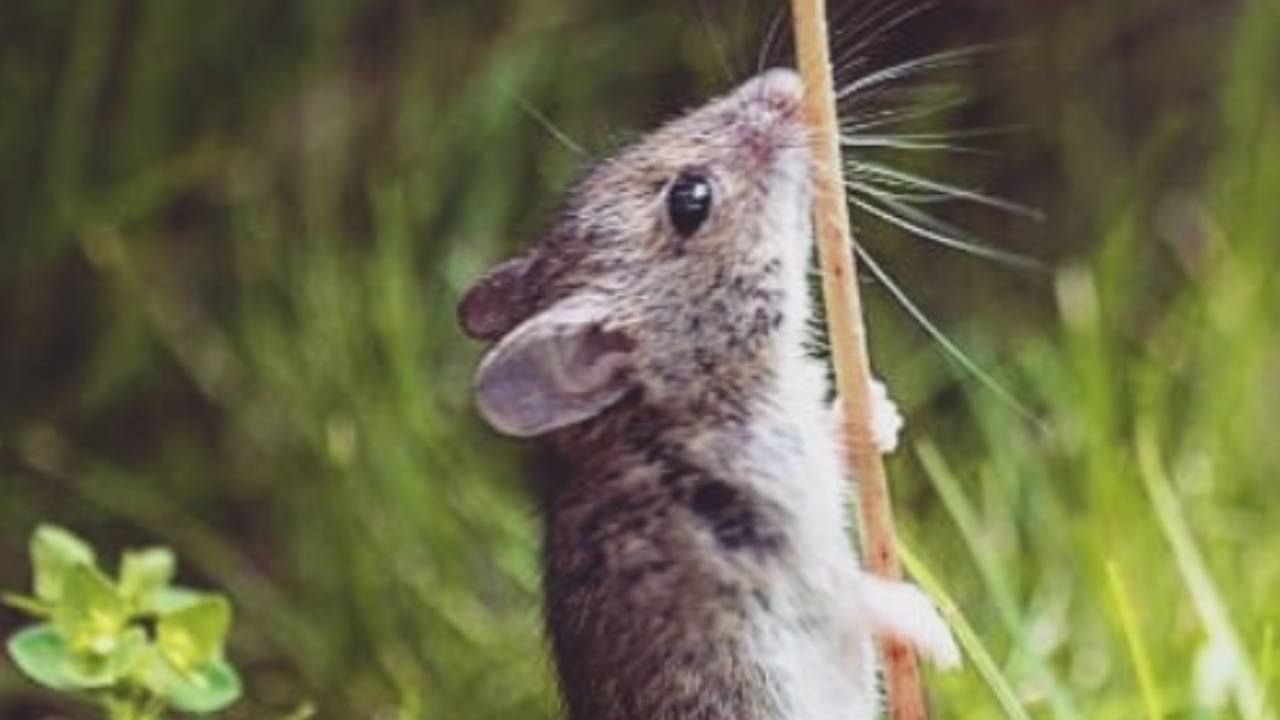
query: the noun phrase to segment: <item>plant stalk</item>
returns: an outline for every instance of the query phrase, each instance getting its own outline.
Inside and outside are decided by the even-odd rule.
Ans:
[[[845,442],[858,487],[862,543],[868,566],[877,575],[896,579],[902,576],[896,548],[887,482],[882,459],[871,435],[870,367],[865,329],[857,286],[850,220],[844,189],[826,11],[823,0],[792,0],[793,20],[799,68],[805,84],[804,113],[811,132],[814,217],[822,274],[822,284],[837,389],[843,406]],[[884,637],[882,647],[890,716],[893,720],[926,720],[927,714],[915,653],[909,645]]]

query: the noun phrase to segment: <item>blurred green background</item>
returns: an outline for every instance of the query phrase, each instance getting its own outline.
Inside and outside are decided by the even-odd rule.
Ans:
[[[550,126],[595,156],[750,74],[780,3],[599,0],[276,0],[6,0],[0,8],[0,588],[27,588],[26,540],[38,520],[64,523],[107,551],[160,542],[178,550],[183,581],[225,589],[238,605],[231,655],[247,675],[248,696],[228,718],[277,718],[308,701],[326,718],[555,718],[557,705],[540,634],[536,518],[520,477],[520,448],[488,433],[470,412],[466,388],[480,348],[457,333],[452,309],[461,289],[486,266],[532,241],[585,161]],[[988,153],[867,151],[893,164],[1042,209],[1041,223],[954,203],[931,210],[1003,248],[1039,257],[1049,271],[1011,269],[929,244],[857,214],[861,240],[917,305],[1028,409],[1030,417],[975,380],[870,277],[866,286],[877,368],[908,415],[905,445],[890,461],[901,534],[922,579],[951,598],[972,628],[966,672],[929,678],[936,718],[1276,718],[1280,568],[1280,7],[1275,0],[1097,0],[945,1],[865,49],[858,74],[933,52],[997,41],[995,49],[879,99],[907,107],[942,83],[972,100],[901,124],[910,133],[1012,127],[1014,131],[972,139]],[[90,717],[36,689],[0,660],[0,718]],[[846,18],[839,45],[852,48],[855,23]],[[25,622],[5,608],[0,632]]]

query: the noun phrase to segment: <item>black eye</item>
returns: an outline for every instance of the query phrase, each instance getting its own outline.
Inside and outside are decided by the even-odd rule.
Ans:
[[[670,220],[677,233],[684,238],[690,237],[699,229],[709,216],[712,203],[712,189],[709,180],[702,174],[690,171],[681,173],[671,185],[667,195],[667,204]]]

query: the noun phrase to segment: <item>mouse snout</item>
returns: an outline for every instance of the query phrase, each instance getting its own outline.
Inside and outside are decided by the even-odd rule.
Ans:
[[[763,168],[774,165],[786,151],[803,143],[800,107],[803,94],[803,84],[799,75],[792,70],[779,68],[767,71],[746,82],[736,94],[738,101],[733,124],[739,149],[752,165]]]
[[[763,104],[775,111],[789,114],[798,110],[803,94],[803,83],[800,77],[795,71],[784,68],[775,68],[760,74],[750,82],[756,95]]]

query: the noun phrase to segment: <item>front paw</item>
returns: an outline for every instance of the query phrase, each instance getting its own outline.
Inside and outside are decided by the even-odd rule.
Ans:
[[[914,584],[889,580],[864,572],[860,578],[860,597],[863,610],[875,633],[892,637],[913,645],[919,654],[941,669],[955,669],[961,664],[962,656],[949,627],[930,598]]]
[[[883,455],[893,452],[898,445],[899,437],[904,424],[903,418],[896,405],[889,396],[887,388],[883,382],[873,377],[870,388],[871,412],[871,434],[874,445]],[[832,415],[837,428],[842,428],[845,420],[841,399],[837,398],[832,407]]]

